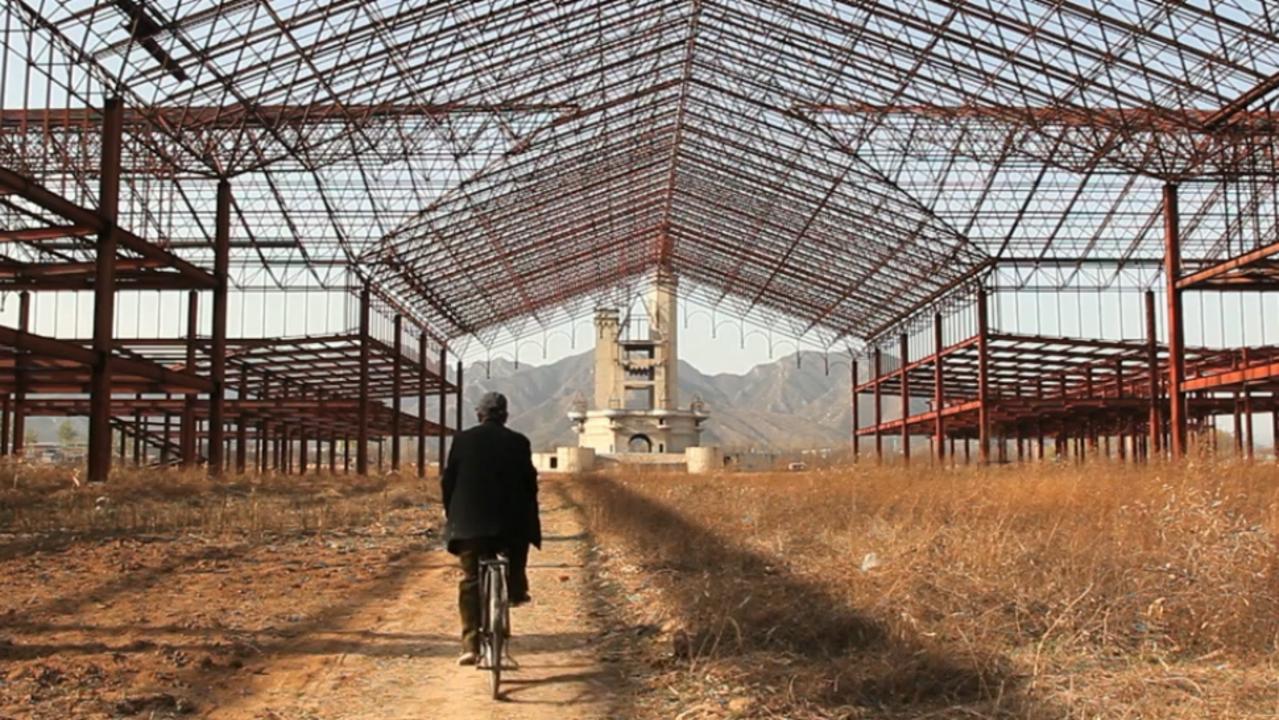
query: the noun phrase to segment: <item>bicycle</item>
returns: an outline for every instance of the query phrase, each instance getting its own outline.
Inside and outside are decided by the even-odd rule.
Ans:
[[[509,561],[505,553],[498,553],[496,557],[480,561],[480,574],[481,624],[479,632],[480,650],[477,668],[491,671],[491,683],[492,697],[498,700],[500,688],[502,664],[506,642],[510,636],[510,611],[508,591]]]

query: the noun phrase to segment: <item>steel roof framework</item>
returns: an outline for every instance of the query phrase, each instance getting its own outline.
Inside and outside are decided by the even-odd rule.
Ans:
[[[668,267],[742,313],[778,311],[836,335],[872,336],[998,266],[1028,267],[1037,281],[1128,283],[1134,268],[1157,266],[1162,256],[1159,218],[1162,183],[1181,182],[1182,254],[1191,265],[1275,241],[1274,122],[1266,98],[1279,82],[1279,38],[1271,12],[1255,3],[1217,3],[1209,7],[1155,3],[754,2],[741,0],[450,3],[226,0],[122,2],[9,0],[4,9],[4,162],[89,205],[94,197],[95,108],[105,94],[122,93],[128,105],[121,224],[200,265],[212,257],[209,217],[218,178],[234,186],[233,282],[243,285],[340,287],[351,282],[350,263],[447,337],[511,326]],[[19,262],[86,259],[93,239],[73,234],[56,242],[10,242],[9,256]],[[3,198],[8,232],[39,226],[21,202]]]

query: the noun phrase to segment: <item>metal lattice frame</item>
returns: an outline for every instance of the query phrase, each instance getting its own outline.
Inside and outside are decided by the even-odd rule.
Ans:
[[[522,322],[668,267],[739,312],[779,311],[836,335],[873,337],[997,267],[1024,286],[1151,284],[1163,253],[1159,195],[1164,181],[1181,183],[1182,260],[1192,267],[1275,241],[1274,120],[1268,97],[1279,84],[1279,32],[1265,4],[1073,3],[760,2],[733,0],[432,3],[113,0],[109,2],[8,0],[4,8],[1,163],[92,207],[97,107],[104,95],[121,94],[128,108],[120,224],[202,266],[212,261],[211,211],[217,179],[229,177],[234,188],[232,279],[238,285],[333,287],[346,284],[351,264],[446,337]],[[24,201],[4,196],[0,205],[12,263],[85,261],[94,244],[83,234],[34,239],[46,222]]]

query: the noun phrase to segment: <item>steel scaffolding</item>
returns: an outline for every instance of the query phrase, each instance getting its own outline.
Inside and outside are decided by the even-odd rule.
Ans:
[[[487,2],[161,0],[8,2],[0,10],[0,294],[92,292],[93,335],[85,341],[34,333],[20,312],[3,334],[8,451],[20,450],[29,407],[89,414],[91,479],[105,479],[113,427],[220,473],[228,450],[286,426],[306,437],[352,432],[358,472],[370,469],[370,442],[412,433],[446,435],[444,396],[460,394],[462,369],[445,355],[460,339],[549,328],[611,291],[672,271],[730,314],[793,319],[824,342],[866,346],[871,394],[934,403],[931,416],[894,425],[877,411],[871,435],[929,433],[938,457],[954,437],[978,439],[978,456],[989,460],[1000,433],[1085,419],[1133,456],[1186,454],[1189,429],[1236,407],[1270,411],[1268,343],[1245,338],[1225,348],[1186,346],[1185,294],[1272,291],[1279,242],[1275,94],[1279,89],[1279,17],[1267,4],[1124,2],[758,2],[754,0]],[[1139,342],[972,328],[963,339],[937,336],[930,363],[900,339],[971,308],[979,291],[1051,293],[1082,288],[1155,292],[1151,337]],[[312,289],[356,296],[361,310],[348,332],[257,343],[227,335],[231,297],[262,288],[283,294]],[[140,289],[207,306],[206,331],[124,344],[114,331],[116,291]],[[249,399],[313,403],[311,415],[265,416]],[[341,398],[354,401],[356,425],[311,423]],[[293,361],[327,341],[335,346],[328,360]],[[73,385],[87,405],[41,397]],[[379,321],[397,328],[381,348],[370,337]],[[435,422],[426,421],[426,396],[442,398]],[[1008,388],[1008,373],[1045,390]],[[168,415],[184,420],[171,448]],[[417,393],[417,421],[399,406]],[[406,460],[392,440],[391,466]]]

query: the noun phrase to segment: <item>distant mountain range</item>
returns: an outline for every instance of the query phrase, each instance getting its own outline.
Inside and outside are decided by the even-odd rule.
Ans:
[[[710,410],[703,442],[731,449],[797,449],[841,447],[848,442],[851,423],[849,374],[846,356],[829,355],[829,374],[826,359],[820,352],[806,352],[756,366],[745,374],[704,374],[686,362],[680,362],[679,393],[683,408],[699,396]],[[510,425],[529,436],[535,450],[550,450],[559,445],[576,445],[576,436],[566,415],[577,396],[589,399],[593,392],[593,354],[589,351],[542,366],[519,365],[504,359],[471,364],[465,371],[466,423],[474,422],[468,407],[486,391],[495,390],[507,395],[512,410]],[[28,418],[28,427],[43,441],[56,441],[61,418]],[[863,396],[860,411],[865,424],[872,417],[872,400]],[[885,417],[894,417],[898,407],[898,399],[885,397],[884,404]],[[70,419],[82,439],[87,433],[87,425],[82,417]],[[405,398],[405,411],[416,413],[416,398]],[[427,406],[432,419],[437,411],[433,402]]]
[[[851,427],[850,386],[847,359],[831,355],[828,375],[826,359],[821,353],[807,352],[757,366],[744,374],[706,375],[684,361],[680,363],[679,378],[680,405],[685,407],[697,396],[706,403],[712,416],[705,426],[704,443],[730,448],[788,449],[838,447],[847,444]],[[506,359],[474,364],[466,369],[464,393],[468,404],[488,390],[506,393],[511,407],[511,426],[528,435],[536,450],[548,450],[561,445],[576,445],[576,437],[566,416],[576,397],[590,398],[593,391],[593,353],[585,352],[543,366],[516,365]],[[868,420],[871,415],[871,400],[863,397],[860,413]],[[890,417],[897,409],[896,401],[885,398],[885,414]]]

